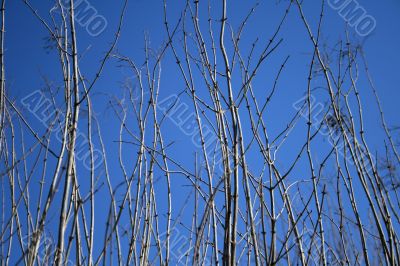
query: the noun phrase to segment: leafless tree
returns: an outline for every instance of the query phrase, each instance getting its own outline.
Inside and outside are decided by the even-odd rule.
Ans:
[[[395,136],[387,121],[362,47],[344,29],[345,37],[328,50],[322,38],[326,2],[321,0],[318,21],[312,25],[305,14],[302,1],[287,1],[280,20],[267,40],[256,35],[249,48],[242,41],[248,25],[258,8],[258,4],[243,14],[229,14],[228,1],[185,1],[178,20],[169,17],[171,2],[163,1],[165,42],[157,49],[151,47],[148,35],[144,37],[144,64],[118,52],[118,42],[126,11],[127,1],[122,4],[115,36],[91,79],[90,74],[81,72],[79,41],[76,32],[76,0],[56,1],[47,21],[28,0],[26,6],[46,30],[60,66],[61,86],[43,77],[45,88],[25,97],[21,104],[7,95],[5,55],[5,28],[6,2],[2,0],[1,25],[0,169],[2,204],[0,243],[2,265],[13,263],[31,265],[112,265],[190,265],[400,265],[400,253],[398,231],[400,226],[398,169],[400,162]],[[283,128],[270,122],[272,106],[282,88],[281,83],[291,56],[279,54],[289,12],[295,12],[310,46],[307,75],[303,79],[304,97],[283,111],[291,115]],[[109,110],[119,125],[114,144],[103,139],[104,126],[93,108],[92,94],[96,92],[96,85],[109,61],[115,62],[134,76],[133,82],[124,83],[122,96],[108,94]],[[360,77],[366,77],[371,92],[385,137],[381,142],[381,149],[375,150],[366,141],[370,137],[364,114]],[[192,138],[197,149],[192,165],[180,162],[173,150],[175,133],[165,129],[172,119],[176,130]],[[184,87],[166,98],[160,98],[163,59],[171,55],[176,63],[173,67]],[[183,180],[191,189],[187,195],[173,193],[176,178]],[[111,144],[118,145],[118,170],[109,167]],[[36,131],[28,116],[37,115],[47,131]],[[107,209],[108,216],[101,220],[95,219],[97,209]],[[232,16],[243,17],[235,30]],[[274,70],[266,75],[262,74],[265,65]],[[280,65],[271,59],[280,55]],[[173,205],[177,198],[181,205]]]

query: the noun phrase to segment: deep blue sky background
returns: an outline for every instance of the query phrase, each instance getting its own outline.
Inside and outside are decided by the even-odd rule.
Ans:
[[[43,75],[56,85],[61,85],[62,79],[56,52],[45,50],[47,32],[22,1],[9,1],[6,13],[5,57],[7,86],[9,97],[17,102],[26,95],[44,86]],[[365,39],[358,38],[353,28],[349,28],[349,32],[353,39],[363,43],[373,78],[383,105],[387,120],[391,126],[400,124],[399,114],[400,78],[398,67],[400,60],[400,2],[396,0],[387,0],[379,1],[365,0],[358,2],[377,20],[377,28]],[[269,90],[279,66],[287,55],[291,56],[284,71],[277,94],[272,104],[270,113],[266,114],[268,123],[274,125],[270,128],[272,136],[283,129],[295,110],[290,106],[306,92],[308,69],[312,47],[303,24],[299,22],[299,16],[297,9],[293,7],[281,33],[284,44],[261,71],[255,85]],[[139,64],[143,62],[144,32],[147,32],[153,48],[159,48],[166,38],[163,22],[163,1],[139,1],[131,0],[128,5],[120,39],[116,50]],[[123,91],[120,84],[132,77],[129,70],[118,67],[119,63],[110,58],[100,79],[91,94],[95,112],[101,120],[102,132],[108,151],[109,167],[115,184],[122,181],[117,159],[118,145],[114,142],[118,137],[119,124],[108,104],[109,96],[114,95],[121,98]],[[91,1],[92,5],[107,19],[108,25],[105,32],[96,37],[89,36],[85,29],[77,25],[79,52],[85,51],[80,60],[81,72],[90,80],[94,77],[100,61],[113,39],[122,6],[122,1]],[[262,1],[246,29],[242,44],[246,50],[257,35],[262,42],[269,39],[288,2],[283,0],[278,6],[275,1]],[[364,113],[367,125],[367,138],[373,148],[379,148],[383,136],[375,103],[364,79],[360,81],[359,89],[364,101]],[[177,142],[170,151],[171,156],[187,165],[193,164],[195,150],[189,138],[177,130],[173,123],[166,121],[164,135],[168,142],[173,140]],[[183,90],[184,86],[170,52],[168,52],[163,65],[160,99]],[[329,46],[344,38],[345,23],[337,12],[326,6],[322,37]],[[238,28],[240,20],[254,4],[243,1],[229,1],[228,16],[234,29]],[[320,4],[310,0],[304,4],[304,9],[314,31],[319,15]],[[184,180],[173,180],[174,190],[179,193],[173,198],[177,205],[182,204],[189,189],[183,186]],[[32,5],[46,18],[53,1],[32,1]],[[168,8],[171,22],[176,21],[182,6],[170,1]],[[27,117],[33,128],[43,133],[45,129],[35,117]],[[108,210],[100,208],[96,214],[98,219],[102,219]],[[288,144],[286,159],[291,159],[291,148]],[[105,186],[99,195],[108,195]],[[189,104],[190,98],[181,99]],[[280,164],[285,168],[285,159]],[[128,155],[126,162],[131,162]],[[360,205],[360,209],[368,207]],[[174,212],[179,212],[177,206]],[[53,222],[58,223],[57,217]],[[257,164],[256,157],[253,163]],[[296,139],[290,140],[295,143]]]

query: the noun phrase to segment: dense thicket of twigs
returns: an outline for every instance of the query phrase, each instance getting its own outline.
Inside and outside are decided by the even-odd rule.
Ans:
[[[125,12],[124,4],[115,38],[100,64],[93,80],[88,80],[79,68],[79,52],[74,20],[74,0],[67,7],[57,3],[50,21],[46,21],[27,0],[26,5],[48,31],[58,55],[63,83],[57,93],[50,80],[42,93],[52,100],[46,111],[52,117],[44,134],[35,131],[25,113],[14,100],[7,97],[5,74],[8,67],[4,64],[5,26],[6,5],[4,0],[1,8],[2,24],[1,37],[0,168],[2,207],[0,235],[1,265],[8,265],[11,261],[29,265],[67,264],[82,265],[114,264],[139,265],[197,264],[204,265],[275,265],[400,265],[398,174],[400,159],[392,129],[388,126],[361,46],[353,44],[349,37],[338,42],[333,50],[326,51],[320,38],[324,19],[324,1],[317,25],[310,25],[299,0],[284,3],[287,7],[268,42],[263,44],[257,38],[248,52],[241,49],[242,34],[257,5],[245,15],[237,30],[233,30],[228,18],[226,0],[221,1],[214,7],[212,2],[187,1],[178,21],[170,21],[168,5],[164,2],[164,22],[165,45],[155,53],[145,39],[145,63],[139,65],[132,59],[115,52]],[[278,90],[281,76],[290,57],[284,57],[280,65],[275,66],[273,83],[261,89],[254,84],[260,69],[279,48],[283,41],[280,36],[289,11],[298,13],[298,23],[304,24],[304,32],[314,52],[309,56],[305,96],[297,102],[291,118],[281,130],[266,122],[266,116]],[[110,99],[110,105],[115,119],[120,122],[118,140],[119,154],[107,153],[109,143],[103,141],[101,124],[92,109],[91,94],[107,60],[116,60],[135,74],[136,87],[126,86],[126,97]],[[200,145],[193,165],[185,165],[176,160],[165,138],[172,139],[174,132],[162,130],[169,116],[175,113],[179,97],[190,99],[194,126]],[[360,75],[370,83],[362,90],[369,90],[378,111],[386,139],[381,141],[379,151],[368,146],[363,115],[363,107],[359,85]],[[176,92],[177,96],[167,104],[159,97],[162,59],[167,52],[174,57],[176,73],[185,84],[185,90]],[[78,132],[86,135],[87,141],[83,147],[88,154],[85,169],[77,158]],[[193,192],[189,195],[174,195],[172,178],[184,179]],[[117,156],[122,177],[110,172],[108,162],[110,156]],[[297,156],[287,156],[283,153],[292,134],[296,134],[296,147],[290,148]],[[190,195],[187,210],[174,206],[173,197],[183,200]],[[107,208],[108,216],[103,220],[95,219],[96,210]],[[104,159],[100,165],[95,165],[95,148],[102,152]],[[160,175],[164,190],[160,191],[155,182]],[[325,104],[320,108],[314,108],[316,100]],[[80,113],[83,109],[87,117],[82,121]],[[98,190],[109,195],[98,197]],[[63,95],[61,104],[56,93]],[[283,159],[288,167],[280,167]],[[56,139],[53,132],[58,132],[60,137]],[[113,180],[123,180],[116,185]],[[210,134],[214,140],[210,145]]]

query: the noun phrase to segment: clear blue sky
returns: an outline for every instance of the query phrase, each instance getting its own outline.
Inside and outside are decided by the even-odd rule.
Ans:
[[[22,1],[8,1],[6,11],[5,64],[8,95],[18,103],[26,95],[45,86],[43,77],[49,78],[57,87],[63,83],[56,52],[43,49],[46,44],[47,32]],[[363,43],[369,64],[389,125],[400,125],[399,113],[400,79],[398,64],[400,60],[400,2],[396,0],[373,1],[368,0],[358,1],[377,22],[376,29],[366,38],[359,38],[353,28],[349,27],[349,32],[353,39]],[[270,113],[266,114],[268,123],[274,125],[271,129],[272,135],[283,129],[295,111],[291,105],[302,96],[306,90],[308,69],[312,47],[303,24],[299,22],[299,15],[296,8],[292,8],[281,35],[284,40],[283,45],[260,72],[255,85],[268,92],[276,72],[286,56],[290,57],[280,82],[279,88],[272,104]],[[129,1],[120,39],[116,50],[139,64],[143,63],[144,32],[147,32],[153,48],[159,48],[167,37],[163,25],[163,2],[159,1],[133,0]],[[95,111],[101,119],[102,131],[107,146],[110,171],[115,184],[122,181],[117,155],[118,147],[114,141],[118,139],[119,124],[108,104],[109,96],[114,95],[121,98],[123,91],[120,84],[132,75],[128,70],[118,67],[119,63],[110,58],[91,95]],[[89,79],[93,79],[101,59],[113,39],[123,1],[94,1],[90,2],[107,21],[108,25],[104,32],[96,37],[89,36],[84,27],[77,26],[78,34],[78,48],[81,53],[80,64],[82,73]],[[262,1],[245,30],[243,45],[248,48],[250,43],[258,36],[262,42],[269,39],[288,1]],[[200,151],[193,146],[189,137],[180,132],[171,121],[166,121],[164,131],[167,141],[175,141],[173,148],[169,150],[169,155],[187,165],[193,165],[194,153]],[[359,86],[360,93],[364,96],[364,111],[368,130],[367,138],[373,148],[379,148],[383,136],[375,103],[365,80],[361,80]],[[184,85],[172,56],[169,51],[162,64],[163,68],[160,99],[184,90]],[[326,5],[322,37],[329,46],[333,46],[339,39],[344,39],[345,22],[336,11]],[[240,20],[255,3],[252,1],[229,1],[228,18],[234,29],[238,28]],[[178,192],[174,198],[174,214],[178,212],[189,190],[187,181],[183,180],[173,180],[174,191]],[[305,3],[304,8],[314,30],[319,14],[320,5],[309,0]],[[32,1],[32,5],[47,19],[53,1]],[[170,21],[176,21],[182,6],[171,0],[168,6]],[[34,129],[42,133],[46,130],[40,122],[32,116],[28,116],[28,120]],[[98,219],[103,219],[108,210],[104,208],[98,210],[96,214]],[[286,157],[289,161],[293,152],[289,146]],[[107,195],[105,185],[98,195]],[[190,105],[190,99],[186,96],[182,100]],[[58,224],[58,217],[54,217],[53,221]],[[281,163],[285,168],[285,159]],[[130,161],[128,156],[126,163]]]

